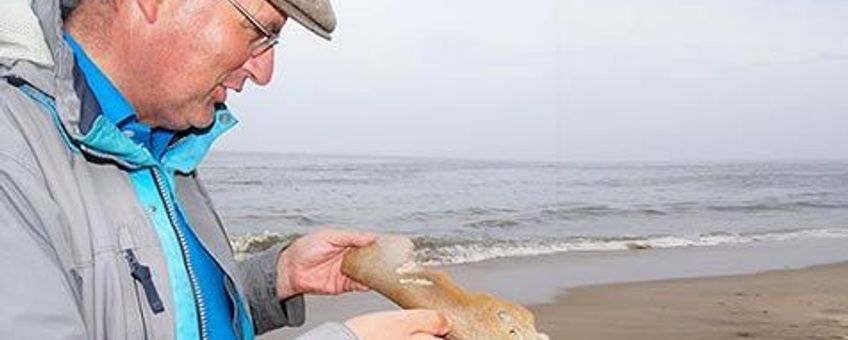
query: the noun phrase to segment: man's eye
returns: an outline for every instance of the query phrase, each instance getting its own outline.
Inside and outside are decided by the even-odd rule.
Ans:
[[[250,37],[250,41],[256,41],[261,39],[264,38],[264,34],[256,27],[253,25],[247,22],[247,26],[245,28]]]
[[[282,25],[278,24],[275,24],[270,27],[270,32],[275,35],[279,36],[281,32],[282,28]]]

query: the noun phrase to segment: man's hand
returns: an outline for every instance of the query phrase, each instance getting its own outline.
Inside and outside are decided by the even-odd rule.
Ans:
[[[379,312],[355,317],[346,321],[345,325],[360,339],[365,340],[419,340],[442,339],[449,331],[449,321],[441,314],[431,310],[399,310],[387,312]]]
[[[341,273],[341,267],[344,256],[348,249],[366,246],[374,242],[377,235],[363,232],[334,230],[325,230],[306,235],[296,240],[283,251],[279,257],[277,265],[277,295],[281,300],[297,294],[335,295],[356,290],[365,291],[369,289]]]

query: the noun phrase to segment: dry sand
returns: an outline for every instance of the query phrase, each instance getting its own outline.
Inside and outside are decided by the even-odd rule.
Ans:
[[[535,306],[531,308],[537,315],[539,327],[556,340],[577,339],[649,339],[653,340],[672,339],[848,339],[848,262],[796,270],[783,270],[747,275],[604,285],[570,289],[554,303]]]

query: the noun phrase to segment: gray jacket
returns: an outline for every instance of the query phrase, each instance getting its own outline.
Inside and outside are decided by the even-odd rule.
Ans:
[[[143,167],[136,154],[102,150],[89,140],[98,123],[86,116],[93,100],[79,93],[79,76],[75,74],[72,53],[61,37],[61,13],[59,0],[2,0],[11,3],[32,2],[14,15],[23,23],[10,29],[0,26],[0,228],[0,269],[4,277],[0,282],[0,339],[175,339],[184,325],[176,325],[174,294],[161,240],[154,228],[155,207],[139,201],[130,173]],[[219,218],[198,177],[195,163],[176,167],[168,179],[175,197],[195,234],[226,274],[226,287],[232,303],[246,308],[235,308],[233,323],[235,329],[247,329],[259,334],[279,327],[303,325],[304,320],[304,301],[302,295],[280,302],[275,295],[276,261],[283,244],[243,262],[236,262]],[[300,339],[357,339],[345,326],[329,322],[304,335]],[[22,30],[37,32],[33,41],[17,34]],[[252,338],[254,334],[238,334],[243,338]],[[0,8],[3,15],[10,15],[7,8]]]

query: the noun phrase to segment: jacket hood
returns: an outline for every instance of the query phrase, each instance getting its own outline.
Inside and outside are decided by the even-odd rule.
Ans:
[[[3,26],[6,30],[0,29],[0,47],[9,52],[0,55],[0,77],[13,76],[22,79],[31,84],[55,99],[57,110],[61,121],[70,136],[76,138],[82,137],[79,130],[80,104],[73,87],[73,70],[74,64],[72,52],[64,42],[62,36],[62,20],[63,6],[67,10],[76,6],[76,0],[2,0],[0,13],[4,13],[2,18]],[[7,15],[11,20],[7,21]]]
[[[44,39],[44,35],[38,19],[31,9],[32,0],[5,0],[0,5],[0,58],[28,60],[50,68],[54,62]]]

